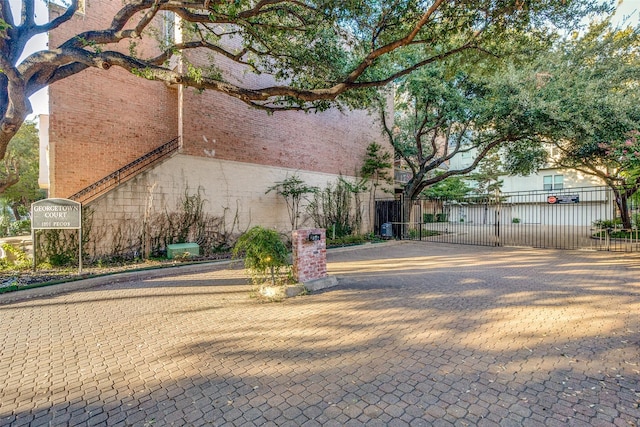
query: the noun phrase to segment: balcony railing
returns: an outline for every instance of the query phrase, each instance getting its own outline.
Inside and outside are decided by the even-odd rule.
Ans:
[[[131,179],[140,173],[159,163],[178,151],[179,147],[179,136],[153,150],[147,153],[135,160],[69,197],[69,199],[84,203],[93,200],[98,197],[115,188],[121,184]]]
[[[396,183],[404,184],[408,183],[412,176],[412,174],[410,171],[394,169],[394,179]]]

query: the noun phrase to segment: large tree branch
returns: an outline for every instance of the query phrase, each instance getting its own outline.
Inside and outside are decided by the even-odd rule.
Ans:
[[[236,53],[232,53],[217,45],[212,44],[202,40],[188,42],[174,44],[168,49],[167,49],[158,56],[145,60],[147,63],[160,66],[169,60],[175,55],[175,51],[193,50],[199,48],[204,48],[227,58],[241,65],[247,66],[257,72],[254,65],[242,59],[247,52],[247,50],[243,49]]]
[[[0,174],[0,195],[6,191],[10,187],[16,184],[20,181],[19,170],[19,165],[18,161],[14,158],[5,158],[4,163],[3,161],[5,172],[4,170],[4,174]]]
[[[501,144],[510,140],[510,137],[501,137],[503,138],[498,138],[487,144],[479,151],[474,160],[469,166],[461,169],[451,169],[439,175],[422,181],[419,185],[418,193],[428,186],[434,184],[452,176],[463,175],[470,173],[477,167],[481,160],[485,158],[490,151]],[[427,170],[433,170],[440,166],[445,160],[438,159],[428,165]]]
[[[22,0],[21,17],[21,25],[25,27],[30,27],[34,25],[34,21],[35,17],[34,11],[35,9],[34,0]]]
[[[0,98],[7,106],[1,119],[0,153],[4,153],[8,136],[19,126],[30,106],[26,96],[38,89],[91,67],[105,69],[115,66],[148,79],[212,90],[227,94],[257,108],[267,110],[306,109],[335,100],[348,90],[380,87],[427,65],[469,49],[481,49],[477,42],[494,17],[511,13],[508,7],[490,2],[487,19],[476,20],[478,9],[475,3],[455,5],[444,0],[434,0],[428,5],[410,2],[413,9],[405,16],[400,17],[388,10],[378,11],[377,28],[373,28],[371,34],[375,39],[366,52],[356,60],[340,54],[337,63],[346,68],[340,69],[332,64],[324,69],[327,57],[359,40],[357,34],[340,28],[344,11],[350,10],[339,3],[320,3],[321,10],[302,0],[257,0],[253,2],[231,2],[224,0],[127,0],[116,13],[106,29],[86,31],[68,39],[57,48],[33,54],[16,66],[20,54],[29,35],[55,29],[71,20],[78,7],[78,0],[72,0],[71,5],[58,16],[45,25],[34,25],[34,0],[24,0],[22,12],[23,19],[20,30],[10,28],[11,42],[5,37],[0,40],[0,52],[9,66],[2,65],[9,82],[1,88]],[[247,58],[252,50],[261,58],[253,70],[259,72],[261,66],[283,71],[281,78],[286,79],[287,73],[306,72],[316,64],[306,64],[302,56],[309,52],[305,48],[321,40],[324,28],[333,31],[332,35],[343,34],[342,43],[328,46],[328,52],[315,51],[324,63],[318,64],[323,74],[310,73],[309,88],[280,84],[254,89],[245,88],[211,77],[180,73],[163,66],[176,50],[203,48],[246,66],[251,66]],[[144,60],[116,51],[121,40],[138,38],[158,19],[157,15],[160,10],[174,12],[196,27],[214,31],[213,25],[225,25],[238,33],[246,45],[238,54],[227,51],[223,45],[212,44],[202,29],[202,40],[192,40],[172,46],[157,56]],[[379,64],[382,57],[407,47],[414,49],[420,43],[426,47],[414,62],[385,69],[384,74],[363,80],[367,70]],[[459,39],[454,47],[425,58],[426,53],[449,45]],[[10,0],[0,0],[4,17],[10,16]],[[301,37],[288,42],[285,36],[287,30]],[[393,39],[381,40],[401,29],[407,27]],[[428,31],[430,23],[436,24],[436,37]],[[248,9],[236,10],[236,5],[246,3]],[[355,55],[363,44],[349,51]],[[475,19],[471,27],[469,17]],[[291,82],[306,81],[302,78]]]
[[[380,101],[379,109],[381,117],[381,123],[383,127],[383,132],[387,137],[390,144],[394,149],[395,154],[400,156],[406,163],[411,170],[414,177],[418,172],[418,167],[409,156],[407,156],[405,152],[398,147],[396,141],[394,137],[393,130],[389,127],[386,113],[386,109],[383,103]]]
[[[6,96],[7,104],[3,115],[0,119],[0,159],[4,158],[9,142],[17,132],[31,110],[31,105],[28,100],[23,81],[18,79],[14,80],[8,79],[6,86],[6,93],[0,99]]]
[[[72,0],[66,11],[46,24],[34,27],[34,33],[44,33],[53,30],[71,19],[78,9],[78,0]]]
[[[422,16],[420,20],[417,22],[412,31],[402,38],[372,51],[362,60],[358,66],[353,69],[345,79],[345,84],[353,83],[373,64],[376,59],[403,46],[410,44],[416,37],[420,30],[428,23],[432,16],[445,0],[436,0]]]

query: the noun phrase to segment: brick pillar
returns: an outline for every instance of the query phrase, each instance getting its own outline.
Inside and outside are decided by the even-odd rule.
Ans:
[[[325,229],[301,229],[293,231],[292,237],[293,251],[293,268],[294,278],[299,282],[303,283],[308,281],[327,277],[326,256],[326,233]],[[319,240],[314,240],[319,237]]]

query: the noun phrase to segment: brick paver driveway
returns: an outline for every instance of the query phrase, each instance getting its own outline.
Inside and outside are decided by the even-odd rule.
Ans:
[[[282,303],[261,304],[251,298],[240,270],[222,268],[102,286],[53,296],[0,304],[0,425],[127,425],[150,426],[177,425],[446,425],[635,426],[640,416],[640,258],[601,253],[403,243],[329,253],[330,273],[339,278],[339,286],[324,292],[290,299]]]

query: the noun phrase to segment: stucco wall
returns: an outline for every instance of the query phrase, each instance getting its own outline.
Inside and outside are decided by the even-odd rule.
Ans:
[[[256,225],[274,228],[289,234],[291,228],[285,200],[274,192],[265,194],[269,187],[295,174],[308,185],[325,188],[328,183],[335,183],[339,176],[336,175],[221,160],[181,155],[177,155],[156,168],[139,175],[112,192],[88,205],[93,212],[94,236],[100,236],[98,246],[111,244],[114,233],[137,233],[144,218],[150,218],[155,214],[175,211],[185,194],[191,195],[201,191],[207,213],[224,218],[226,232],[236,235]],[[300,226],[314,226],[308,215],[303,214]],[[368,208],[365,202],[363,218],[363,228],[368,229]]]

